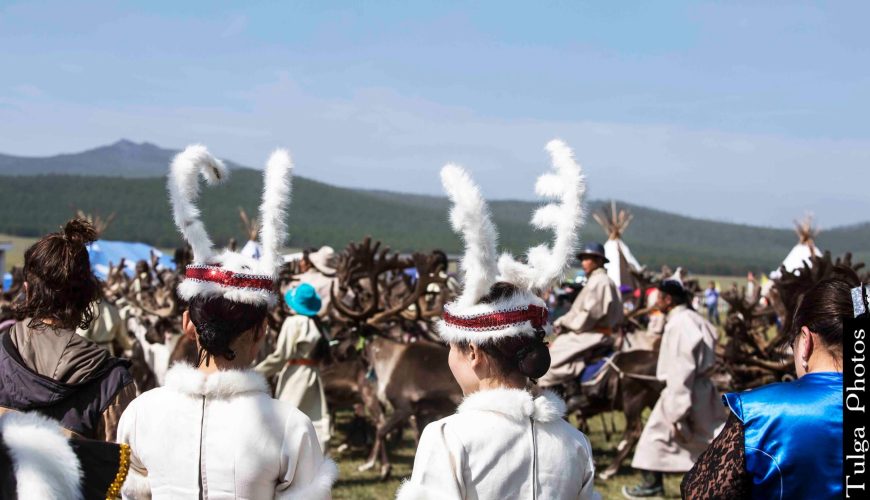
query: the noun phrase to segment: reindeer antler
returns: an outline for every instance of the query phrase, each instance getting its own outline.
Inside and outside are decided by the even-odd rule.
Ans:
[[[526,264],[517,261],[510,254],[504,253],[497,263],[502,279],[531,290],[545,288],[565,273],[570,256],[575,252],[578,241],[578,232],[584,217],[582,201],[585,190],[585,183],[581,168],[574,159],[572,150],[561,140],[553,140],[548,143],[546,148],[550,154],[555,172],[542,175],[536,183],[536,193],[542,197],[555,199],[559,203],[551,203],[538,209],[532,219],[532,224],[539,229],[553,229],[554,239],[552,247],[541,245],[529,249]]]
[[[376,242],[372,246],[372,239],[367,236],[360,245],[351,241],[343,254],[339,256],[336,275],[339,279],[340,284],[339,288],[343,291],[347,289],[352,282],[357,282],[361,279],[367,279],[372,292],[372,299],[361,311],[355,311],[346,306],[341,299],[336,297],[334,283],[330,292],[334,306],[338,312],[347,317],[359,321],[366,321],[378,312],[380,301],[380,292],[379,275],[390,270],[399,270],[410,266],[408,261],[400,258],[397,254],[391,253],[389,247],[380,248],[380,242]]]
[[[400,314],[418,301],[424,295],[430,284],[445,280],[438,277],[434,271],[436,256],[420,253],[414,253],[411,259],[418,272],[418,276],[416,284],[412,292],[404,297],[398,304],[375,314],[366,322],[373,325]]]

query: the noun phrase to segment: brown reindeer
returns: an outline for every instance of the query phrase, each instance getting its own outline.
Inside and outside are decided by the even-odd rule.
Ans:
[[[378,403],[393,410],[377,416],[375,440],[367,462],[359,469],[368,470],[381,461],[381,478],[389,477],[391,468],[386,442],[386,436],[414,418],[418,434],[425,424],[453,412],[462,398],[461,390],[449,370],[447,363],[448,350],[441,344],[427,340],[416,320],[432,312],[425,298],[431,285],[446,285],[437,256],[418,253],[403,258],[367,238],[361,244],[351,243],[339,259],[336,275],[339,279],[338,294],[333,287],[332,302],[337,317],[345,320],[336,337],[365,339],[365,346],[361,354]],[[385,293],[398,289],[398,282],[405,280],[403,270],[413,267],[417,272],[416,281],[401,294]],[[404,342],[409,336],[417,341]],[[366,406],[370,407],[374,404],[369,401]]]

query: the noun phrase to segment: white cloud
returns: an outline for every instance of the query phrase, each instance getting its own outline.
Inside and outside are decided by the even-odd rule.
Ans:
[[[44,92],[38,87],[34,85],[30,84],[21,84],[14,87],[13,90],[17,93],[23,96],[30,98],[37,98],[43,96]]]
[[[221,38],[228,38],[242,34],[246,29],[249,23],[248,17],[244,15],[239,15],[233,17],[227,26],[223,30],[220,35]]]
[[[233,111],[218,107],[90,106],[48,99],[19,99],[0,111],[0,153],[44,155],[85,149],[126,137],[176,148],[195,141],[206,143],[216,154],[248,165],[260,166],[274,146],[287,146],[293,151],[300,175],[339,185],[440,194],[437,172],[444,163],[455,160],[474,172],[488,198],[533,198],[533,179],[548,167],[543,144],[557,136],[569,142],[586,171],[592,198],[612,198],[693,216],[757,224],[789,226],[793,218],[811,210],[825,227],[866,221],[870,202],[863,192],[867,181],[857,182],[870,160],[870,140],[799,139],[775,135],[727,133],[715,130],[695,130],[673,126],[574,120],[505,119],[481,115],[464,108],[447,106],[377,88],[362,90],[345,99],[325,99],[309,95],[285,74],[234,97],[246,103]]]

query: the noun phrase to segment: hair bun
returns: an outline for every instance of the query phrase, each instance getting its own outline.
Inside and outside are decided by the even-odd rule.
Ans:
[[[97,240],[98,236],[97,232],[92,223],[82,218],[74,218],[67,222],[63,228],[63,237],[69,241],[83,245],[86,245]]]
[[[525,353],[518,363],[518,368],[521,373],[526,376],[533,379],[537,379],[543,376],[549,369],[551,362],[550,352],[546,344],[542,341],[537,341],[534,346]]]

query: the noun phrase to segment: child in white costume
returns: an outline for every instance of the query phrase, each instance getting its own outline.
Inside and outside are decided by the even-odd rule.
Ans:
[[[565,403],[552,392],[534,390],[530,382],[542,376],[550,366],[549,350],[543,340],[547,323],[547,304],[535,294],[551,285],[566,270],[568,258],[573,254],[582,217],[583,175],[569,148],[559,140],[547,144],[556,170],[539,178],[536,188],[538,194],[558,200],[538,210],[532,221],[536,227],[552,229],[556,235],[552,248],[541,246],[529,250],[528,263],[520,263],[508,255],[496,258],[496,232],[478,188],[461,168],[449,164],[442,171],[442,182],[454,206],[450,215],[454,230],[463,235],[466,250],[460,266],[464,272],[464,293],[446,308],[438,329],[442,339],[450,344],[449,365],[466,397],[456,414],[428,425],[422,434],[411,477],[398,492],[398,500],[427,499],[586,499],[598,497],[593,488],[594,472],[591,449],[587,437],[564,420]]]
[[[265,378],[249,368],[265,335],[266,308],[276,302],[273,291],[279,248],[287,233],[284,218],[289,197],[292,164],[286,151],[278,150],[271,157],[264,172],[265,188],[261,207],[263,256],[258,261],[234,252],[215,253],[194,204],[198,193],[197,177],[200,173],[213,184],[222,181],[228,173],[224,165],[201,146],[190,146],[173,160],[168,183],[176,224],[193,248],[194,263],[188,266],[177,293],[189,306],[183,317],[183,334],[196,340],[199,351],[199,366],[176,365],[167,372],[165,386],[144,393],[126,409],[119,424],[118,439],[131,448],[130,470],[121,494],[126,498],[295,499],[328,499],[337,471],[334,463],[324,457],[311,421],[291,404],[271,399]]]

